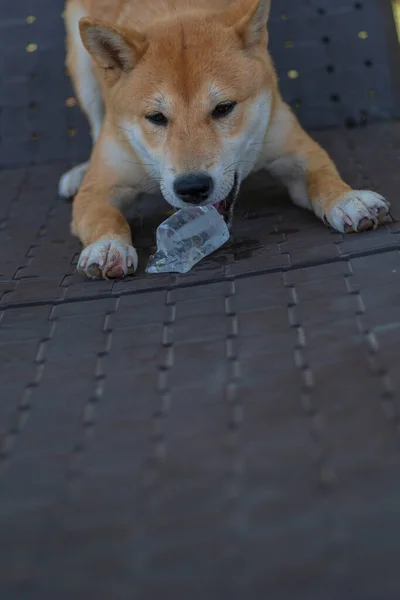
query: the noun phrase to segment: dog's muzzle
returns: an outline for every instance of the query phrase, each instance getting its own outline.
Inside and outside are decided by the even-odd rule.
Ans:
[[[224,218],[226,222],[230,222],[232,217],[233,210],[238,196],[240,185],[238,173],[236,171],[235,175],[233,187],[227,197],[223,200],[214,205],[214,206],[218,211]]]

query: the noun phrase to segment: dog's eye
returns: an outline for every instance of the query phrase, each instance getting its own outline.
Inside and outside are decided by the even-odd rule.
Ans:
[[[231,101],[233,102],[223,102],[216,106],[212,113],[212,117],[216,119],[226,117],[232,112],[236,105],[236,102]]]
[[[168,121],[167,117],[162,113],[160,112],[156,112],[145,116],[147,117],[145,118],[152,123],[156,125],[163,126],[167,125]]]

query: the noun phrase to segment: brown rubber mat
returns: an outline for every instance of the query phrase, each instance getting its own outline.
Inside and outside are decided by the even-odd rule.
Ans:
[[[353,187],[375,187],[393,202],[392,218],[378,231],[346,237],[328,230],[313,216],[296,208],[260,174],[246,185],[235,223],[232,242],[186,276],[144,276],[143,268],[154,241],[154,230],[166,206],[155,217],[145,205],[132,225],[143,262],[139,276],[120,282],[87,282],[74,272],[80,245],[69,234],[70,205],[56,198],[56,183],[64,165],[1,171],[0,266],[0,429],[1,451],[0,496],[0,597],[9,600],[156,600],[160,599],[259,600],[398,600],[400,593],[400,405],[399,343],[400,339],[399,169],[400,123],[391,123],[358,130],[321,132],[318,136]]]

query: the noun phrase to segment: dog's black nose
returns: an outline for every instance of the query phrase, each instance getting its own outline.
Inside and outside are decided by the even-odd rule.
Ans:
[[[174,190],[177,196],[184,202],[194,204],[199,204],[207,199],[211,194],[213,187],[213,180],[209,175],[201,173],[195,173],[193,174],[183,175],[176,179],[174,183]]]

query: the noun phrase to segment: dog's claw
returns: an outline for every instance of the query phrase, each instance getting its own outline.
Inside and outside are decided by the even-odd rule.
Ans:
[[[329,209],[324,216],[335,230],[343,233],[360,232],[376,228],[385,218],[389,212],[390,205],[383,197],[376,193],[369,191],[356,191],[354,190],[344,196],[331,207]]]
[[[133,274],[136,270],[138,262],[136,250],[132,246],[128,246],[114,240],[100,240],[84,249],[78,262],[78,270],[91,279],[112,279],[121,278],[128,274],[129,270]]]
[[[100,278],[102,277],[102,273],[100,268],[98,264],[96,263],[91,263],[86,269],[86,273],[88,277],[95,279]]]

